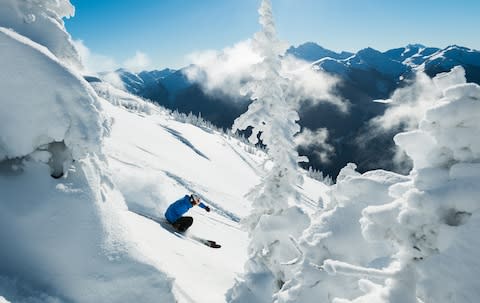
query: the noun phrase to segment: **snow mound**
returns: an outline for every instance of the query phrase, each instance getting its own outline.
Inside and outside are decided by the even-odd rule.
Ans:
[[[80,67],[81,65],[79,56],[72,42],[70,35],[66,32],[62,18],[66,17],[70,17],[74,15],[74,8],[68,0],[45,0],[41,1],[35,0],[26,0],[22,1],[14,0],[0,0],[0,27],[9,28],[22,35],[46,47],[57,57],[61,60],[76,67]]]
[[[122,214],[126,208],[121,195],[114,188],[109,176],[98,172],[107,168],[97,159],[77,161],[70,169],[68,178],[56,180],[48,176],[49,167],[43,163],[30,160],[15,162],[3,161],[0,168],[0,194],[2,198],[0,205],[0,239],[2,243],[0,254],[0,270],[3,274],[18,280],[19,289],[8,297],[15,302],[19,301],[33,294],[25,289],[70,302],[116,302],[138,300],[142,302],[173,302],[171,280],[152,266],[147,264],[152,262],[144,258],[128,240],[128,230],[124,226]]]
[[[421,122],[419,130],[400,134],[395,137],[395,141],[402,147],[413,160],[416,169],[439,166],[447,164],[452,164],[456,162],[474,162],[480,158],[480,141],[474,137],[480,130],[480,126],[478,122],[480,119],[480,87],[472,83],[467,83],[454,86],[446,90],[443,98],[438,101],[436,105],[429,109],[426,113],[425,118]],[[424,144],[418,144],[419,140],[423,140]]]
[[[477,185],[480,180],[480,158],[478,141],[476,135],[480,130],[480,86],[468,83],[454,85],[444,91],[444,96],[427,110],[417,130],[399,134],[395,137],[395,141],[413,159],[412,183],[391,187],[391,192],[396,198],[392,203],[379,206],[369,206],[363,213],[362,226],[365,237],[374,240],[391,242],[396,248],[397,252],[394,257],[397,261],[398,267],[395,275],[386,280],[384,285],[377,284],[362,296],[351,302],[366,302],[375,298],[381,302],[416,302],[417,297],[424,302],[476,302],[480,296],[478,280],[476,276],[480,268],[480,263],[476,258],[480,253],[480,243],[475,231],[480,227],[480,208],[477,197],[480,193]]]
[[[125,222],[126,205],[121,194],[116,188],[109,174],[102,149],[103,139],[109,130],[107,120],[102,113],[101,100],[85,80],[58,60],[48,49],[8,29],[0,28],[0,46],[4,55],[0,56],[2,104],[0,111],[0,223],[0,273],[0,293],[11,302],[128,302],[136,300],[143,302],[174,302],[172,291],[172,280],[153,266],[131,242],[128,226]]]
[[[402,197],[405,205],[399,214],[400,223],[409,223],[408,231],[410,235],[415,231],[413,238],[409,236],[410,244],[425,261],[419,264],[419,293],[422,298],[431,298],[436,302],[451,302],[455,301],[474,302],[480,297],[478,280],[475,278],[480,269],[480,262],[473,257],[480,254],[480,242],[476,234],[480,225],[480,206],[477,198],[480,193],[477,185],[480,180],[480,146],[477,135],[480,131],[480,86],[470,83],[453,86],[446,90],[444,98],[426,112],[425,118],[421,121],[419,130],[415,133],[400,134],[396,140],[400,146],[404,148],[414,161],[414,187]],[[413,146],[424,144],[431,141],[428,152],[429,158],[425,159],[425,154],[419,154]],[[428,138],[429,141],[420,141],[416,138]]]
[[[0,56],[0,63],[2,70],[2,81],[0,81],[0,91],[2,91],[2,103],[3,109],[0,113],[0,160],[11,159],[28,155],[50,143],[57,142],[64,142],[74,160],[83,158],[89,153],[98,152],[101,145],[102,138],[108,130],[106,121],[100,112],[101,106],[94,92],[88,84],[58,61],[48,50],[30,40],[7,29],[0,28],[0,44],[3,51],[16,56]],[[42,155],[47,161],[50,156]]]
[[[311,224],[303,233],[299,240],[299,246],[303,254],[302,258],[294,265],[296,274],[290,279],[276,296],[276,303],[291,303],[295,302],[312,303],[321,301],[330,302],[333,297],[351,297],[360,294],[354,277],[337,273],[347,271],[339,266],[321,266],[329,259],[339,259],[360,266],[371,266],[377,271],[388,264],[392,248],[386,243],[373,243],[366,240],[362,234],[360,221],[363,211],[367,205],[380,205],[391,202],[393,198],[389,196],[389,187],[394,184],[407,182],[409,178],[393,173],[381,170],[368,172],[364,174],[356,172],[356,164],[349,163],[340,173],[336,184],[331,187],[324,202],[326,206],[319,210],[313,215]]]
[[[436,93],[437,99],[424,108],[417,129],[396,135],[395,141],[413,160],[414,168],[408,177],[380,170],[359,174],[354,164],[347,165],[339,174],[336,183],[322,200],[325,207],[314,215],[309,228],[305,230],[298,243],[302,255],[297,262],[288,265],[294,267],[295,276],[286,282],[274,298],[274,302],[312,302],[359,303],[476,302],[480,296],[480,285],[476,277],[480,269],[480,263],[477,257],[480,253],[480,240],[476,235],[480,226],[480,207],[478,203],[480,175],[480,156],[477,135],[480,131],[480,86],[465,82],[463,70],[456,68],[451,72],[434,79],[434,84],[445,89]]]

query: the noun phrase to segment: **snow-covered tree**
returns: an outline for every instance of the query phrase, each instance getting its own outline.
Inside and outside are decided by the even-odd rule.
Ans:
[[[365,266],[376,263],[392,253],[391,248],[384,243],[373,244],[366,241],[362,235],[359,220],[362,216],[362,212],[369,204],[381,205],[394,200],[388,195],[388,190],[391,185],[407,181],[408,178],[394,173],[381,170],[372,171],[362,174],[356,171],[356,165],[350,162],[338,175],[336,184],[332,186],[323,202],[323,207],[316,212],[312,217],[311,225],[304,231],[298,242],[303,255],[296,263],[291,265],[295,276],[287,282],[275,298],[276,303],[289,303],[300,302],[304,303],[329,302],[336,297],[342,296],[353,297],[361,294],[356,283],[357,278],[345,275],[331,275],[321,266],[325,261],[330,259],[341,260],[359,266]]]
[[[459,81],[458,72],[464,73],[462,68],[457,67],[451,73],[440,75],[451,84],[436,102],[425,111],[418,129],[399,134],[393,139],[412,158],[414,165],[411,175],[414,181],[409,186],[391,189],[396,199],[388,205],[367,208],[362,219],[363,232],[367,238],[379,241],[391,241],[398,248],[394,258],[398,265],[396,273],[387,280],[384,285],[378,285],[368,290],[366,295],[352,302],[366,302],[374,297],[380,302],[417,302],[417,297],[423,302],[475,302],[480,298],[479,283],[476,277],[480,269],[480,262],[475,258],[468,257],[474,255],[478,257],[480,244],[475,232],[480,225],[480,205],[478,201],[480,191],[477,185],[480,181],[480,142],[477,137],[480,130],[480,85],[466,82],[464,75]]]
[[[286,264],[299,256],[299,252],[294,239],[299,237],[302,231],[309,225],[310,219],[299,207],[289,205],[297,196],[297,187],[302,181],[298,163],[301,159],[296,151],[294,136],[301,130],[297,122],[299,118],[297,110],[299,99],[298,87],[291,80],[292,75],[284,72],[281,56],[285,50],[285,45],[277,38],[270,0],[263,0],[259,9],[262,31],[256,34],[252,44],[263,60],[254,67],[253,79],[243,88],[243,92],[250,95],[253,101],[245,114],[236,119],[233,126],[234,130],[252,128],[251,142],[256,143],[259,137],[266,146],[267,153],[272,164],[262,182],[251,192],[250,197],[253,202],[253,211],[245,221],[251,240],[249,251],[250,258],[245,267],[246,272],[227,295],[228,302],[268,302],[273,300],[273,296],[283,285],[285,281],[291,278],[290,267]]]
[[[475,278],[480,268],[480,262],[475,258],[479,253],[479,241],[474,232],[479,228],[480,206],[478,202],[480,174],[480,144],[476,135],[480,130],[480,86],[465,81],[463,69],[457,67],[449,73],[440,75],[431,82],[435,87],[429,86],[440,94],[438,99],[424,107],[417,129],[396,135],[395,142],[413,159],[414,167],[408,178],[378,170],[361,175],[355,171],[355,165],[350,164],[342,170],[324,203],[324,208],[313,217],[311,226],[305,231],[298,243],[304,255],[294,268],[295,277],[287,282],[276,297],[276,302],[316,302],[357,303],[376,302],[380,303],[429,302],[475,302],[480,296],[478,279]],[[446,89],[438,90],[444,84]]]

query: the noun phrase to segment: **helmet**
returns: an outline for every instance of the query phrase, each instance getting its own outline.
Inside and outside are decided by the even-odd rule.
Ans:
[[[191,200],[191,202],[200,203],[200,196],[196,194],[191,194],[190,198]]]

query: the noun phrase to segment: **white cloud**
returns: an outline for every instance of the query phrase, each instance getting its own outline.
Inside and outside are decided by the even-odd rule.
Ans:
[[[387,101],[388,107],[384,114],[375,118],[370,121],[367,131],[356,139],[356,143],[361,145],[370,144],[371,139],[389,132],[398,132],[399,129],[407,131],[418,129],[421,121],[425,116],[426,111],[430,108],[444,96],[444,92],[448,87],[459,84],[466,83],[465,71],[460,65],[453,68],[450,72],[439,74],[432,79],[422,72],[418,72],[414,81],[407,86],[397,89]],[[411,167],[410,158],[397,146],[395,150],[394,162],[399,170],[404,170]]]
[[[248,88],[244,85],[254,79],[262,79],[264,72],[260,66],[263,59],[253,40],[249,39],[235,44],[222,50],[211,50],[192,53],[187,57],[192,64],[185,72],[190,81],[199,83],[207,93],[214,95],[218,92],[234,97],[238,97],[245,94]],[[344,111],[348,110],[346,102],[335,95],[331,90],[338,84],[338,79],[321,71],[315,71],[310,64],[288,55],[282,58],[282,66],[281,70],[282,76],[289,80],[290,87],[286,90],[289,99],[292,104],[302,100],[319,101],[325,101],[330,102],[338,106],[340,110]]]
[[[121,67],[123,67],[133,72],[137,72],[151,68],[151,61],[147,54],[140,51],[136,51],[135,55],[130,58],[126,59],[123,64],[119,64],[114,58],[100,54],[94,53],[86,46],[82,40],[74,40],[73,43],[79,54],[85,71],[89,73],[106,72],[113,71]]]
[[[329,162],[330,158],[334,152],[334,147],[326,142],[329,136],[327,128],[321,128],[314,131],[307,128],[303,128],[302,132],[295,136],[295,143],[300,147],[311,150],[316,150],[312,153],[318,158],[319,161],[324,163]]]
[[[435,78],[431,79],[425,74],[421,72],[417,73],[415,81],[408,86],[398,89],[393,93],[391,98],[388,103],[389,107],[382,116],[373,119],[371,125],[374,127],[380,126],[381,130],[389,130],[399,126],[403,126],[408,130],[417,129],[420,121],[424,116],[427,109],[431,107],[435,101],[439,100],[443,95],[443,91],[450,86],[457,84],[466,83],[465,70],[460,66],[453,68],[451,72],[439,74]]]
[[[86,46],[82,40],[74,40],[73,43],[79,54],[84,68],[86,72],[93,73],[104,71],[111,71],[117,69],[118,65],[113,58],[104,55],[92,53],[90,49]]]
[[[120,77],[118,73],[114,72],[109,72],[101,75],[102,80],[109,83],[115,87],[119,89],[126,90],[123,82]]]
[[[132,57],[124,61],[123,66],[124,67],[129,70],[136,73],[145,70],[149,69],[151,66],[151,61],[148,55],[140,51],[136,51],[135,55]]]
[[[238,43],[231,47],[228,47],[220,51],[212,50],[197,52],[188,55],[188,59],[193,65],[186,69],[186,75],[191,81],[198,82],[207,93],[213,94],[218,91],[234,97],[239,96],[241,88],[247,80],[251,79],[254,65],[261,62],[261,57],[252,50],[252,40],[247,40]]]
[[[339,81],[339,79],[324,72],[313,69],[311,64],[302,60],[300,60],[291,55],[286,55],[282,61],[282,73],[289,79],[291,84],[289,94],[291,98],[295,98],[299,101],[304,100],[309,100],[315,103],[327,101],[336,105],[341,111],[345,112],[348,110],[348,106],[346,102],[331,91],[336,86]]]

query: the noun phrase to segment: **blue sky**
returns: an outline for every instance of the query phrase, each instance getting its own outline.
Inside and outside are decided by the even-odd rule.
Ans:
[[[120,64],[133,57],[136,52],[143,52],[150,60],[150,68],[160,68],[167,67],[178,68],[187,64],[186,55],[193,52],[210,49],[221,49],[251,37],[259,29],[257,11],[260,0],[70,0],[76,8],[76,16],[66,21],[67,30],[71,33],[74,39],[82,40],[92,53],[105,56]],[[451,44],[456,44],[480,50],[480,36],[477,29],[480,28],[480,1],[472,0],[401,0],[272,0],[275,20],[280,38],[294,45],[309,41],[313,41],[327,48],[338,51],[342,50],[355,51],[369,46],[383,51],[391,48],[403,46],[409,43],[421,43],[429,46],[444,47]]]

